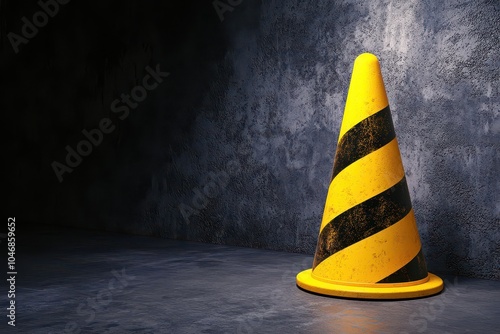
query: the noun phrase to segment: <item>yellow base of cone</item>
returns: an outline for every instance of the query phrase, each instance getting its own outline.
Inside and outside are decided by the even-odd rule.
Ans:
[[[385,283],[379,283],[380,287],[355,286],[329,283],[318,280],[312,276],[312,269],[308,269],[299,273],[296,278],[296,282],[299,287],[308,291],[324,295],[339,297],[365,299],[403,299],[424,297],[436,294],[442,291],[444,285],[442,279],[433,274],[428,273],[429,280],[427,282],[410,286],[383,286]]]

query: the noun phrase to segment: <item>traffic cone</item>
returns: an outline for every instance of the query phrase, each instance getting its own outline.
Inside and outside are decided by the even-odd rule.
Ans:
[[[307,291],[332,296],[367,299],[398,299],[422,297],[438,293],[443,289],[443,280],[427,271],[401,158],[378,60],[373,54],[363,53],[355,60],[335,157],[332,177],[328,192],[312,269],[300,272],[296,278],[297,285]]]

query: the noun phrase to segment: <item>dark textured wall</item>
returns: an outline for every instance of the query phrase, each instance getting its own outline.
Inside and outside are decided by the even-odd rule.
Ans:
[[[500,135],[499,62],[500,7],[497,1],[405,1],[314,1],[314,5],[301,1],[242,1],[232,1],[228,10],[218,14],[211,1],[168,4],[164,2],[71,2],[60,7],[58,12],[16,55],[6,33],[21,31],[23,17],[40,10],[34,1],[31,7],[2,3],[2,76],[10,84],[3,102],[11,129],[8,151],[11,157],[8,206],[27,221],[46,222],[190,240],[313,253],[315,246],[353,61],[361,52],[372,52],[379,57],[426,258],[431,270],[500,280],[500,199],[499,163]],[[64,163],[67,144],[74,148],[85,138],[81,130],[97,128],[102,118],[109,118],[115,127],[88,156],[59,182],[52,168],[53,161]],[[115,99],[141,85],[147,66],[154,69],[157,65],[169,75],[122,120],[110,107]]]

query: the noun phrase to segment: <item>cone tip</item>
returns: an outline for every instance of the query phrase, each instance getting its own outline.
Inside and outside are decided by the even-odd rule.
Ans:
[[[375,63],[379,64],[378,63],[378,60],[376,56],[374,54],[368,53],[361,53],[355,60],[355,64],[360,65],[369,65]]]

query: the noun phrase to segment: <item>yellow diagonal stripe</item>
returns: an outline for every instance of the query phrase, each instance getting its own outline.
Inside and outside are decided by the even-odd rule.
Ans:
[[[320,231],[333,219],[340,214],[353,207],[388,189],[401,180],[404,176],[404,171],[396,138],[381,148],[369,154],[353,163],[339,173],[330,184],[325,205]]]
[[[330,256],[313,269],[313,275],[315,278],[323,281],[353,283],[375,283],[394,273],[408,263],[416,256],[420,249],[421,245],[413,210],[413,208],[403,219],[387,228],[348,247]]]
[[[346,101],[343,119],[339,135],[339,141],[348,130],[361,121],[366,118],[388,106],[388,101],[384,85],[379,63],[376,57],[372,54],[365,53],[357,57],[354,64],[351,80]]]

